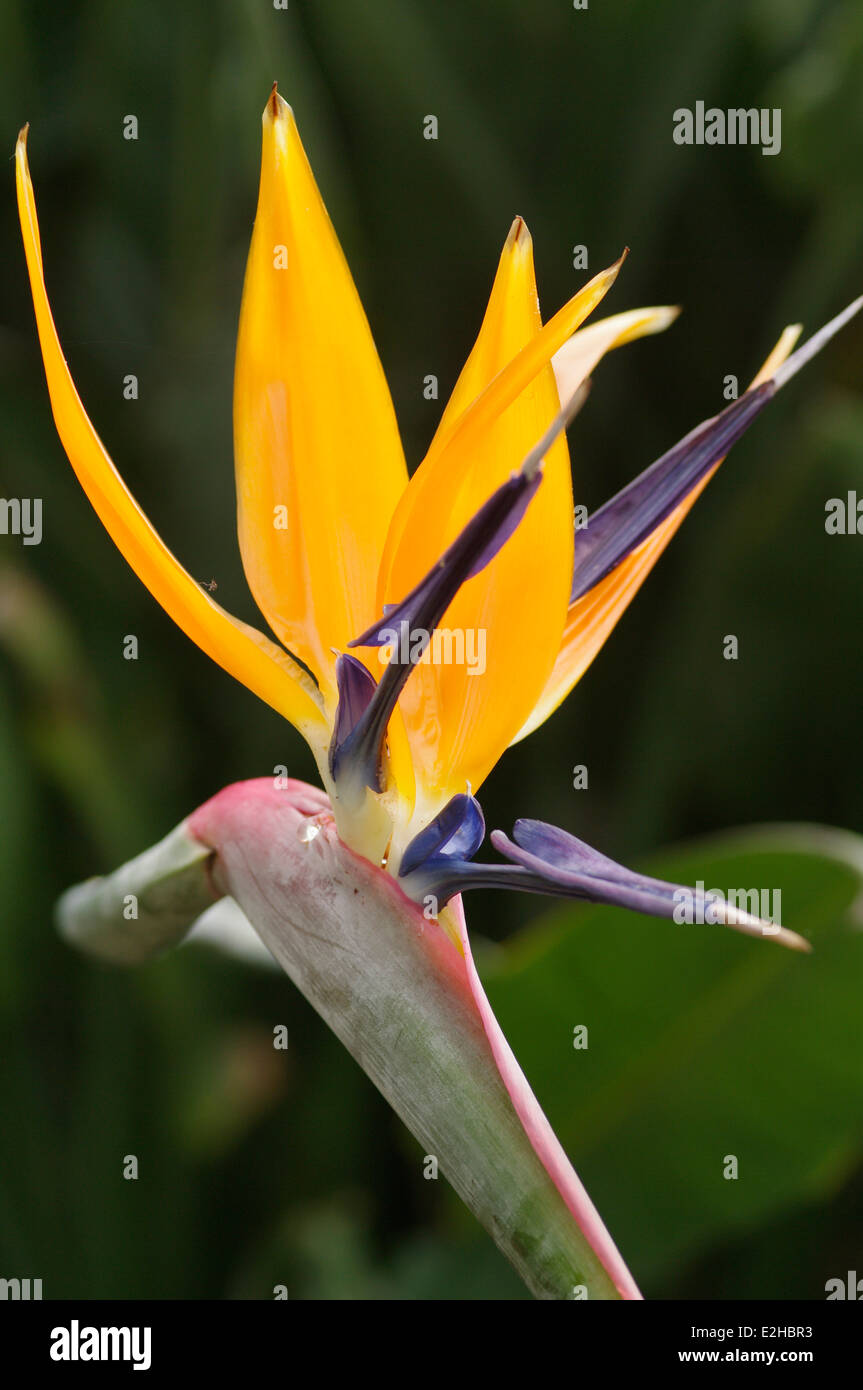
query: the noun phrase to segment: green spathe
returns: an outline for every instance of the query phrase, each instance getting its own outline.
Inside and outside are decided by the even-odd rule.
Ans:
[[[637,1299],[638,1290],[559,1146],[548,1161],[556,1142],[502,1036],[492,1038],[470,981],[466,959],[437,922],[427,921],[390,878],[340,843],[321,793],[292,782],[281,792],[262,780],[226,789],[156,846],[109,877],[70,889],[57,906],[61,931],[81,947],[120,963],[135,963],[180,941],[206,906],[229,894],[238,904],[272,955],[345,1045],[485,1228],[537,1297],[548,1299]],[[139,903],[139,915],[128,919],[123,908],[130,895]],[[531,1134],[522,1120],[530,1105]]]

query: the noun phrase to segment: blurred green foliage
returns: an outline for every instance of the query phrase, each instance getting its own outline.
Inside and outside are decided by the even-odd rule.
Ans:
[[[815,949],[810,960],[763,941],[728,941],[728,933],[707,925],[641,922],[634,932],[631,915],[621,911],[560,911],[515,939],[489,961],[487,976],[495,1009],[577,1167],[602,1210],[615,1210],[615,1234],[644,1281],[667,1281],[680,1296],[690,1291],[687,1264],[801,1202],[830,1200],[839,1191],[860,1158],[863,1057],[860,1047],[860,979],[863,972],[863,941],[858,922],[863,839],[787,827],[739,832],[652,860],[650,871],[675,882],[701,881],[726,892],[759,885],[781,893],[781,919],[801,925]],[[762,1288],[747,1287],[748,1296],[822,1297],[835,1255],[825,1234],[824,1248],[809,1263],[795,1262],[790,1280],[779,1259]],[[713,1297],[742,1295],[742,1275],[731,1274],[709,1286]]]
[[[667,336],[616,353],[601,368],[572,438],[576,498],[595,506],[717,405],[726,373],[748,379],[789,320],[815,327],[863,289],[863,8],[836,0],[603,0],[578,13],[564,0],[424,4],[419,0],[291,0],[286,12],[263,0],[0,2],[0,123],[11,155],[17,128],[28,119],[47,277],[65,350],[85,403],[125,478],[172,548],[231,610],[253,619],[234,536],[230,403],[233,343],[257,181],[259,115],[273,77],[291,103],[376,333],[412,466],[422,457],[440,407],[423,399],[422,377],[435,372],[445,397],[474,338],[501,244],[516,212],[533,230],[542,305],[550,313],[573,291],[572,246],[587,244],[592,270],[633,248],[608,308],[679,301],[686,312]],[[51,904],[61,888],[142,849],[223,784],[287,763],[293,776],[314,776],[300,739],[185,642],[113,550],[66,464],[51,423],[19,241],[10,162],[0,214],[0,491],[44,500],[44,542],[37,548],[0,536],[0,1114],[0,1274],[43,1278],[46,1296],[265,1297],[280,1282],[296,1297],[522,1297],[519,1282],[441,1183],[424,1182],[418,1148],[289,983],[193,948],[132,975],[97,967],[69,953],[52,931]],[[489,983],[515,1047],[649,1295],[822,1297],[825,1278],[859,1266],[863,1201],[858,945],[846,925],[852,872],[780,845],[767,868],[756,845],[733,873],[780,875],[789,925],[817,925],[818,955],[807,961],[731,938],[598,913],[529,927],[536,903],[476,897],[468,902],[473,935],[498,940],[520,928],[512,948],[487,954]],[[858,321],[780,399],[731,456],[566,708],[504,761],[482,794],[490,823],[509,826],[517,813],[555,820],[621,858],[739,823],[798,819],[863,829],[859,617],[863,540],[824,534],[824,501],[863,487],[863,327]],[[782,107],[782,153],[673,145],[672,111],[700,99],[714,105]],[[666,870],[703,878],[725,850],[704,846],[663,859]],[[571,1026],[587,1020],[596,1031],[586,1067],[571,1047]],[[737,1184],[715,1176],[734,1144],[750,1147]],[[290,1050],[273,1056],[272,1028],[289,1025]],[[588,764],[590,791],[572,790],[573,764]],[[124,634],[139,635],[140,660],[122,660]],[[739,636],[739,661],[722,660],[724,634]],[[139,375],[140,400],[123,400],[125,374]],[[425,114],[439,116],[438,142],[421,138]],[[121,1179],[127,1153],[140,1159],[139,1181]],[[122,139],[126,114],[138,115],[139,140]]]

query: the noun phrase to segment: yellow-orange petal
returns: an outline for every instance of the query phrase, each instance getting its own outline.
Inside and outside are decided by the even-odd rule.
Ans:
[[[265,635],[227,614],[180,565],[150,524],[125,486],[85,412],[63,356],[45,288],[40,239],[34,195],[27,161],[26,126],[19,136],[16,151],[16,174],[19,214],[42,353],[53,415],[61,442],[86,493],[110,536],[140,579],[175,622],[209,656],[302,731],[318,754],[326,745],[327,727],[314,685],[305,672]]]
[[[258,206],[245,279],[236,359],[234,409],[239,538],[245,571],[255,599],[277,635],[316,674],[330,712],[336,701],[333,648],[340,651],[375,618],[375,591],[379,563],[392,513],[408,478],[390,395],[360,300],[308,162],[291,109],[274,89],[263,114],[262,164]]]
[[[480,332],[446,404],[436,431],[436,440],[440,441],[496,375],[535,335],[541,325],[534,272],[532,239],[523,218],[519,216],[514,219],[504,244]],[[422,466],[428,468],[428,459],[434,457],[435,445],[434,441]]]
[[[451,500],[485,435],[541,373],[546,370],[555,353],[579,327],[613,285],[627,252],[615,264],[597,274],[569,301],[503,366],[466,408],[462,408],[472,389],[460,378],[455,388],[456,406],[446,408],[426,456],[399,502],[388,533],[378,581],[378,612],[395,589],[393,578],[396,567],[420,571],[419,562],[411,568],[409,558],[412,542],[427,533],[422,558],[436,558],[435,538],[442,523],[441,513],[456,512]],[[492,296],[504,295],[506,279],[518,269],[525,249],[529,255],[531,280],[533,275],[531,238],[521,218],[516,218],[506,242]],[[491,332],[498,316],[490,303],[485,319]],[[460,526],[452,523],[450,540]],[[498,289],[500,272],[506,272]]]
[[[464,410],[446,408],[424,459],[403,494],[389,528],[378,578],[378,613],[392,590],[393,571],[411,549],[405,533],[411,520],[411,539],[422,534],[422,517],[436,518],[447,505],[452,486],[459,483],[465,458],[470,460],[485,434],[553,359],[554,354],[584,321],[615,282],[627,253],[593,278],[556,313],[495,376]],[[501,263],[518,265],[518,242],[529,250],[532,276],[532,242],[522,219],[516,217],[504,250]],[[469,391],[460,392],[461,377],[456,385],[457,405],[465,401]]]
[[[534,704],[545,683],[558,648],[567,606],[573,550],[571,477],[565,439],[562,435],[547,453],[543,481],[518,528],[489,566],[465,584],[440,623],[438,648],[412,674],[399,701],[414,761],[419,815],[427,816],[467,783],[478,788]],[[424,576],[488,497],[519,465],[544,432],[560,407],[550,358],[600,300],[616,276],[617,266],[596,277],[543,329],[539,314],[530,237],[521,219],[516,219],[504,247],[481,330],[427,455],[399,505],[387,541],[378,594],[379,606],[400,601]]]
[[[563,701],[591,663],[615,625],[723,460],[719,460],[666,519],[610,573],[569,607],[561,646],[548,681],[532,713],[513,741],[519,742],[543,723]],[[753,381],[754,386],[768,380],[791,352],[801,332],[801,325],[793,325],[786,328]]]
[[[579,330],[555,354],[551,361],[561,402],[568,400],[586,379],[600,360],[608,351],[643,337],[664,331],[679,315],[679,308],[674,306],[656,306],[626,311],[606,318]]]

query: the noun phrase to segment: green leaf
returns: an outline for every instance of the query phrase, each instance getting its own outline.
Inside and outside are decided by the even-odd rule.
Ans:
[[[786,1207],[836,1189],[863,1148],[863,1050],[860,1039],[863,933],[859,916],[863,839],[843,832],[800,826],[745,830],[652,857],[645,871],[682,883],[704,880],[706,888],[781,890],[781,922],[803,932],[815,946],[811,957],[786,951],[769,942],[748,941],[721,927],[659,922],[608,909],[559,909],[491,955],[483,975],[493,1006],[543,1107],[645,1289],[712,1243],[752,1228]],[[587,1048],[574,1047],[574,1030],[579,1024],[587,1027]],[[738,1177],[724,1177],[729,1155],[737,1159]]]

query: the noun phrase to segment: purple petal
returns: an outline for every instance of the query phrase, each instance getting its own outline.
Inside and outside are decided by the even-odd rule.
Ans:
[[[584,595],[616,567],[669,516],[714,465],[722,459],[775,394],[775,384],[767,382],[747,392],[718,415],[702,423],[591,516],[583,532],[577,534],[571,604]]]
[[[443,860],[470,860],[482,843],[485,833],[485,822],[479,802],[471,794],[458,794],[450,800],[440,813],[409,843],[402,858],[399,875],[404,876],[431,863]]]
[[[338,693],[338,704],[335,725],[335,743],[342,743],[359,721],[367,708],[376,689],[376,683],[372,675],[358,659],[348,654],[341,654],[336,661],[336,674]]]
[[[334,777],[342,778],[346,796],[348,781],[353,783],[355,797],[366,787],[381,791],[382,748],[386,730],[396,702],[412,670],[462,585],[486,567],[516,530],[541,482],[543,457],[585,399],[585,392],[576,391],[525,459],[520,470],[497,489],[479,509],[429,572],[399,604],[385,610],[385,616],[347,645],[352,646],[393,646],[393,655],[361,719],[344,741],[331,743],[330,762]],[[409,636],[407,660],[403,655],[403,634]]]
[[[650,912],[658,908],[658,915],[670,915],[678,885],[636,874],[558,827],[536,820],[519,820],[514,828],[512,841],[501,831],[493,832],[492,843],[505,857],[539,874],[549,882],[564,888],[571,887],[596,900]],[[636,902],[634,894],[641,894]]]
[[[497,489],[483,505],[434,567],[406,599],[389,611],[385,617],[348,645],[353,646],[394,646],[393,654],[371,699],[358,722],[343,740],[334,737],[330,751],[330,765],[335,777],[346,776],[349,768],[357,786],[381,791],[381,752],[387,726],[398,698],[415,664],[462,584],[492,558],[511,535],[542,479],[540,471],[530,476],[523,470]],[[408,659],[402,659],[402,635],[407,635]]]
[[[654,894],[659,885],[677,892],[680,885],[666,884],[659,880],[633,872],[560,827],[534,819],[520,819],[515,822],[512,839],[520,849],[539,858],[547,865],[567,872],[578,871],[587,876],[605,881],[626,883],[629,887],[639,886]]]
[[[584,383],[573,394],[553,420],[542,437],[526,457],[518,473],[513,475],[487,500],[441,557],[437,564],[401,603],[384,606],[384,622],[375,623],[348,646],[387,646],[393,641],[393,630],[406,624],[409,633],[418,628],[430,631],[439,621],[462,584],[482,571],[498,553],[520,524],[541,480],[544,457],[555,440],[574,417],[588,393]],[[429,613],[440,613],[433,623],[429,621]]]
[[[583,872],[600,876],[620,867],[609,858],[563,829],[538,820],[524,818],[516,821],[513,832],[513,839],[520,848],[542,859],[550,865],[569,869],[580,868]]]
[[[765,936],[798,950],[809,950],[808,943],[795,933],[756,918],[701,891],[636,873],[603,855],[559,828],[537,820],[523,820],[516,823],[513,842],[500,830],[492,832],[491,841],[495,848],[535,880],[534,891],[545,891],[625,908],[653,916],[673,919],[683,894],[699,920],[715,920],[749,935]]]
[[[521,472],[510,477],[483,505],[432,569],[400,603],[385,606],[384,617],[351,642],[349,647],[392,645],[396,631],[430,632],[437,626],[462,584],[486,567],[516,530],[543,477],[539,472],[532,478]]]
[[[776,369],[770,380],[750,390],[715,417],[701,424],[588,519],[584,535],[577,540],[571,603],[584,595],[625,559],[667,517],[734,444],[777,391],[805,365],[863,308],[863,295],[825,325]]]
[[[336,661],[336,672],[338,699],[334,728],[329,753],[330,772],[337,776],[340,750],[344,747],[368,708],[377,687],[373,676],[357,658],[349,654],[341,654]]]

